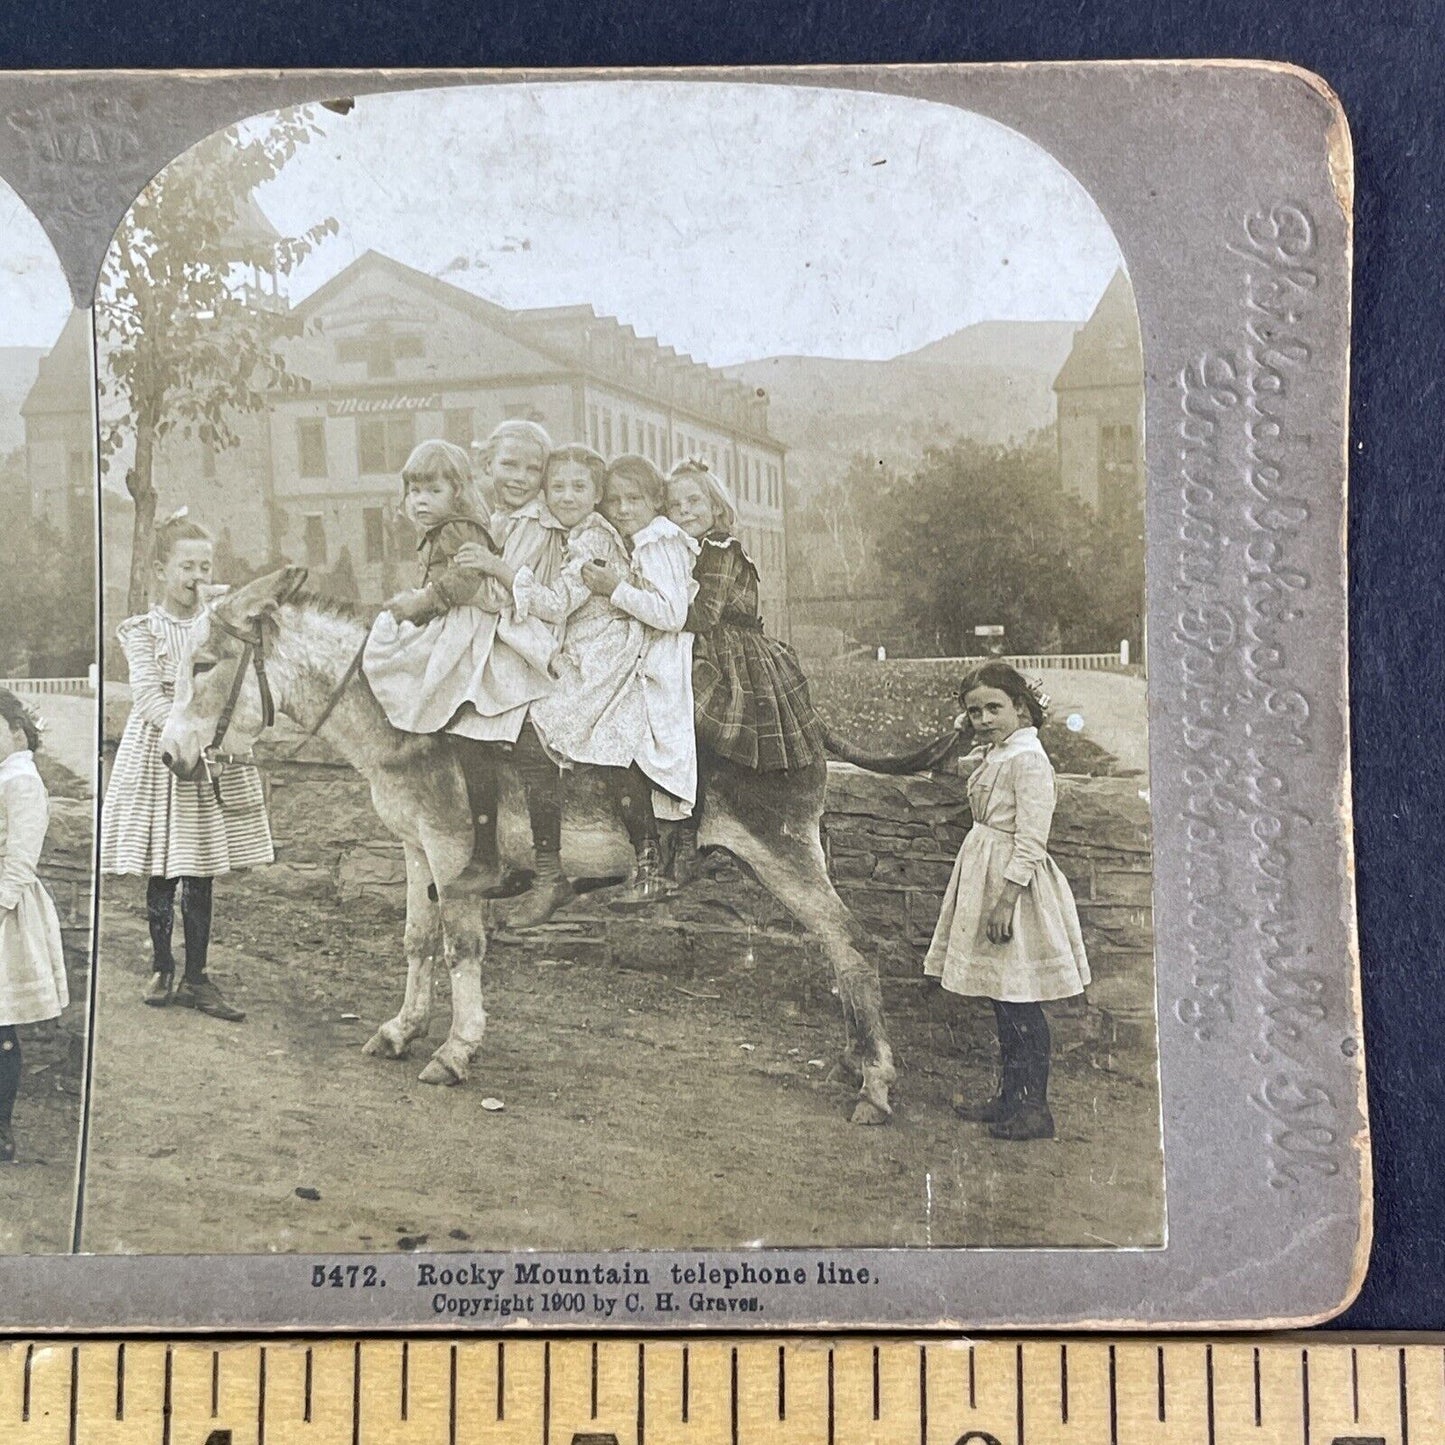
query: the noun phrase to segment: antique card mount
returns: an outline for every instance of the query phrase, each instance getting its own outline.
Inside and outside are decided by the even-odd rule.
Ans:
[[[582,1298],[570,1313],[478,1316],[478,1322],[580,1329],[717,1326],[720,1317],[658,1296],[747,1295],[756,1309],[726,1316],[728,1327],[1007,1327],[1269,1325],[1320,1319],[1343,1307],[1361,1281],[1369,1240],[1370,1196],[1351,860],[1344,546],[1352,166],[1345,116],[1319,79],[1289,66],[1244,62],[1105,64],[717,70],[605,73],[386,72],[9,74],[0,78],[0,173],[44,224],[83,308],[116,225],[143,186],[175,156],[220,127],[284,105],[407,90],[637,80],[875,92],[969,110],[1023,135],[1053,156],[1091,195],[1117,238],[1137,302],[1144,356],[1150,793],[1167,1238],[1158,1249],[647,1249],[598,1255],[92,1256],[0,1258],[0,1322],[8,1328],[456,1328],[459,1314],[435,1309],[438,1295],[482,1299],[550,1281]]]

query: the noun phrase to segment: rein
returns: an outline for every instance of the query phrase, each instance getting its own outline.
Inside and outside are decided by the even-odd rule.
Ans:
[[[332,691],[320,715],[293,750],[284,757],[266,760],[222,751],[221,744],[231,724],[249,664],[256,677],[262,704],[263,731],[274,726],[276,714],[274,700],[266,670],[266,640],[263,620],[258,619],[252,631],[244,631],[230,624],[216,612],[211,613],[211,622],[243,645],[243,651],[227,701],[218,717],[211,744],[203,750],[202,761],[218,805],[222,805],[219,771],[213,771],[214,765],[245,765],[261,770],[277,768],[294,761],[331,717],[347,687],[360,674],[366,645],[365,638]]]

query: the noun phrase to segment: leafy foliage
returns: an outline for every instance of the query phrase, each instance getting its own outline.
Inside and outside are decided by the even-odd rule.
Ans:
[[[0,676],[79,676],[85,674],[96,653],[94,607],[95,545],[69,545],[57,531],[32,516],[22,448],[0,460],[0,534],[6,537],[6,564],[0,571]]]
[[[128,608],[143,610],[155,512],[153,461],[155,445],[174,431],[221,450],[238,444],[233,418],[265,406],[268,392],[301,390],[306,382],[289,372],[277,344],[296,329],[283,309],[246,294],[244,267],[286,276],[337,224],[329,217],[297,237],[244,243],[234,234],[252,193],[319,132],[305,108],[280,112],[260,126],[231,127],[206,139],[158,174],[127,212],[108,252],[97,292],[96,323],[103,351],[101,451],[104,463],[132,437],[136,451],[125,482],[136,504]]]
[[[1051,440],[1040,434],[1022,446],[997,447],[966,440],[929,451],[916,472],[896,479],[881,492],[877,506],[876,564],[901,599],[908,647],[927,654],[956,656],[982,652],[974,627],[1003,624],[1008,652],[1110,650],[1125,636],[1137,645],[1142,625],[1144,548],[1140,513],[1103,518],[1061,490]]]

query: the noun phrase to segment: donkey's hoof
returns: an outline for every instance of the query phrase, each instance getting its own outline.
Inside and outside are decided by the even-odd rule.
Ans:
[[[425,1084],[455,1086],[464,1083],[466,1078],[434,1056],[422,1070],[418,1079]]]
[[[383,1028],[377,1031],[363,1046],[362,1051],[366,1056],[394,1059],[404,1058],[408,1050],[408,1041],[396,1038]]]
[[[879,1126],[888,1124],[892,1118],[891,1110],[879,1106],[868,1098],[859,1098],[851,1116],[851,1124],[863,1126]]]

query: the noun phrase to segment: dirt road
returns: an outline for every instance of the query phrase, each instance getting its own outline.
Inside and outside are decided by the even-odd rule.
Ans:
[[[1087,1019],[1057,1022],[1056,1142],[1009,1145],[955,1119],[947,1101],[960,1082],[987,1089],[993,1043],[984,1007],[944,996],[911,979],[890,983],[887,1000],[900,1071],[894,1124],[874,1130],[848,1124],[851,1091],[821,1078],[841,1038],[836,1006],[824,981],[771,966],[764,947],[753,966],[727,935],[679,961],[610,965],[494,945],[486,966],[489,1031],[472,1083],[459,1089],[431,1089],[415,1079],[426,1051],[401,1064],[363,1058],[360,1046],[400,1000],[400,919],[390,906],[365,899],[341,905],[317,888],[303,899],[277,896],[275,875],[220,881],[213,975],[250,1016],[241,1026],[139,1003],[147,955],[139,887],[125,880],[107,894],[84,1248],[93,1251],[265,1251],[771,1244],[1158,1244],[1162,1213],[1157,1153],[1157,1099],[1147,1052],[1103,1063],[1086,1044]]]

